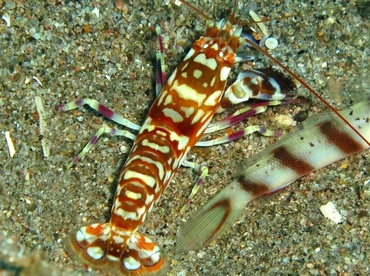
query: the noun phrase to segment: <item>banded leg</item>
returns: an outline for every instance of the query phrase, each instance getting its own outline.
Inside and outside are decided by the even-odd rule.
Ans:
[[[87,98],[78,100],[65,104],[57,105],[56,108],[61,111],[67,111],[72,110],[84,105],[87,105],[101,114],[105,117],[121,125],[129,128],[133,130],[139,130],[140,126],[124,118],[109,108],[92,99]],[[106,125],[102,126],[90,140],[78,155],[67,165],[67,169],[69,169],[81,159],[90,150],[100,137],[104,133],[109,134],[115,136],[123,136],[132,140],[135,140],[136,136],[130,132],[125,130],[120,130],[115,128],[111,128]]]
[[[156,31],[160,48],[158,52],[157,50],[156,57],[156,95],[158,96],[163,87],[167,80],[166,78],[165,71],[164,51],[163,41],[162,38],[161,34],[161,30],[159,26],[156,26]]]
[[[256,125],[252,125],[240,130],[234,132],[223,137],[211,140],[205,141],[201,141],[196,143],[196,146],[203,147],[212,146],[221,144],[236,140],[245,136],[249,135],[253,133],[258,132],[262,135],[267,136],[273,136],[278,137],[282,135],[282,133],[278,131],[273,131],[261,126]]]
[[[100,103],[95,100],[87,98],[83,98],[85,99],[81,99],[74,101],[73,101],[67,104],[61,104],[56,106],[56,108],[60,111],[67,111],[72,110],[84,105],[87,105],[105,117],[119,124],[120,125],[124,126],[133,130],[139,130],[140,126],[126,119],[109,108]]]
[[[193,197],[194,197],[200,187],[203,183],[205,179],[208,174],[208,167],[200,165],[196,163],[184,160],[182,164],[182,166],[189,167],[197,171],[201,174],[198,178],[195,185],[193,187],[190,195],[186,201],[184,206],[181,208],[180,213],[183,214],[189,206]]]
[[[283,101],[264,101],[266,102],[262,102],[251,105],[240,109],[235,112],[227,117],[224,118],[218,122],[210,124],[209,125],[204,132],[205,134],[214,132],[223,129],[230,127],[246,119],[261,113],[265,112],[267,108],[267,106],[272,106],[284,104],[286,103]]]
[[[139,130],[140,126],[131,122],[120,115],[116,113],[111,109],[107,107],[93,99],[86,98],[78,100],[65,104],[57,105],[56,108],[60,111],[67,111],[72,110],[84,105],[87,105],[101,114],[107,118],[123,126],[125,126],[133,130]],[[69,169],[83,157],[93,146],[101,135],[104,133],[116,136],[123,136],[132,140],[135,140],[136,136],[129,132],[124,130],[113,129],[106,126],[102,126],[104,127],[100,128],[78,155],[68,164],[67,169]],[[156,89],[156,94],[158,95],[166,81],[165,71],[164,54],[164,48],[161,35],[161,30],[159,26],[156,28],[160,49],[156,54],[157,62]]]
[[[88,153],[88,152],[94,145],[102,134],[108,134],[114,136],[123,136],[132,140],[136,140],[136,135],[133,134],[128,131],[124,130],[120,130],[115,128],[111,128],[105,125],[103,126],[102,126],[90,140],[76,157],[67,165],[67,169],[69,169],[75,164],[84,156]]]
[[[285,104],[285,101],[267,101],[251,105],[238,110],[234,113],[218,122],[209,125],[204,133],[209,133],[217,131],[234,125],[240,122],[257,114],[262,113],[267,109],[267,106],[271,106]],[[253,125],[254,126],[249,126],[244,129],[235,132],[224,137],[212,140],[196,142],[196,146],[201,146],[201,147],[218,145],[219,144],[226,143],[238,139],[251,134],[257,132],[265,136],[281,136],[281,132],[270,130],[264,127]]]

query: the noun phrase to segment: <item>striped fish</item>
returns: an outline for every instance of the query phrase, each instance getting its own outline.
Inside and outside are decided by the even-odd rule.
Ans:
[[[195,214],[179,229],[177,236],[177,253],[186,252],[190,250],[198,250],[208,245],[226,231],[235,220],[240,217],[246,205],[258,197],[283,189],[297,179],[313,171],[328,165],[348,156],[365,150],[369,148],[369,144],[358,136],[353,130],[332,112],[328,112],[313,116],[303,124],[302,128],[281,138],[278,142],[254,156],[244,164],[242,173]],[[343,117],[357,129],[366,140],[370,141],[370,98],[340,112]]]

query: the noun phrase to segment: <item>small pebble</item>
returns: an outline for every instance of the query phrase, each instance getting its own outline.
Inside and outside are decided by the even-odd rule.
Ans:
[[[338,224],[339,222],[340,224],[343,220],[342,216],[341,215],[338,211],[335,206],[332,202],[328,202],[327,204],[321,206],[320,209],[320,210],[324,216],[325,217],[329,219]]]
[[[269,49],[271,50],[276,48],[278,45],[278,40],[272,37],[268,38],[267,38],[265,42],[265,46]]]

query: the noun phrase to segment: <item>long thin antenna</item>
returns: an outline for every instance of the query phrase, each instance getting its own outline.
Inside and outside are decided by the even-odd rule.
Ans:
[[[202,18],[203,17],[205,20],[209,20],[212,19],[196,7],[193,5],[184,0],[179,0],[180,2],[189,8],[200,14]]]

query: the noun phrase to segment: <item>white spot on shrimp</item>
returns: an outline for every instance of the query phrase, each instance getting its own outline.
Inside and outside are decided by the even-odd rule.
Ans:
[[[223,66],[225,67],[222,67],[220,74],[220,80],[222,81],[226,81],[230,72],[231,68],[229,67]]]
[[[167,82],[169,85],[173,85],[172,84],[177,74],[177,67],[173,72],[169,78]]]
[[[200,106],[204,99],[205,99],[206,95],[197,92],[197,91],[185,84],[179,85],[177,80],[176,82],[175,80],[173,87],[172,85],[172,89],[176,91],[179,97],[186,100],[190,100],[196,102]]]
[[[181,106],[180,109],[182,111],[185,113],[186,118],[188,118],[193,114],[195,109],[193,108],[195,107],[189,107]]]
[[[129,170],[127,170],[124,175],[123,178],[127,180],[133,178],[138,178],[142,180],[145,184],[152,188],[153,188],[156,183],[156,180],[152,177],[135,171]]]
[[[204,115],[204,111],[200,109],[199,109],[196,114],[193,118],[191,122],[191,124],[194,124],[198,122]]]
[[[168,95],[165,100],[164,105],[168,105],[168,104],[173,102],[172,97],[171,95]]]
[[[216,43],[210,48],[215,50],[218,51],[219,47],[217,43]]]
[[[214,92],[205,100],[204,105],[209,106],[215,106],[219,101],[219,99],[222,93],[223,92],[219,90]]]
[[[189,51],[183,60],[184,61],[188,59],[194,55],[195,51],[193,48],[189,50]]]
[[[173,122],[178,123],[184,121],[184,119],[180,113],[175,110],[171,108],[164,108],[162,111],[165,116],[171,119],[172,119]]]
[[[183,150],[187,145],[189,141],[189,137],[188,137],[184,135],[178,135],[174,132],[173,131],[170,135],[170,140],[173,141],[177,141],[178,143],[178,150]]]
[[[193,74],[194,78],[198,79],[202,76],[203,72],[201,70],[197,69],[196,68],[193,72]]]
[[[194,62],[197,62],[211,69],[211,70],[215,70],[217,67],[217,61],[213,58],[207,58],[205,54],[199,54],[194,58]]]
[[[211,81],[210,84],[211,87],[213,87],[215,83],[216,79],[216,77],[214,76]]]
[[[89,247],[87,250],[87,254],[92,258],[96,260],[101,259],[104,255],[104,250],[103,252],[102,248],[95,246],[97,247]]]
[[[143,196],[139,193],[137,193],[127,190],[125,192],[125,196],[131,199],[137,200],[141,198]]]

